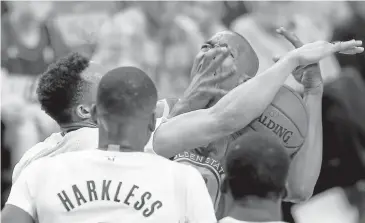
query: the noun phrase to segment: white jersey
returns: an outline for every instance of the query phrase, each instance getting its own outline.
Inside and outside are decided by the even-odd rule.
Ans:
[[[52,157],[66,152],[70,152],[83,150],[98,147],[98,128],[93,128],[85,127],[68,133],[64,136],[60,133],[55,133],[42,142],[39,143],[32,147],[24,154],[20,160],[16,165],[13,172],[12,179],[13,184],[19,176],[22,171],[31,163],[36,160],[43,157]],[[156,129],[160,124],[162,119],[168,115],[169,111],[169,107],[166,100],[160,100],[157,104],[157,108],[163,108],[161,114],[159,114],[159,117],[156,122]],[[145,151],[153,153],[152,144],[153,133],[152,136],[145,148]]]
[[[76,222],[80,223],[101,222],[127,222],[131,223],[152,222],[177,222],[207,222],[211,223],[216,222],[213,205],[203,179],[197,170],[189,166],[177,163],[156,155],[142,152],[123,152],[103,151],[96,149],[66,153],[53,157],[45,157],[34,162],[25,169],[14,184],[10,193],[7,203],[22,209],[39,222],[53,223]]]
[[[32,147],[24,154],[20,160],[16,165],[13,172],[12,179],[13,184],[17,179],[22,171],[30,164],[34,161],[39,159],[43,157],[52,157],[66,152],[70,152],[83,150],[93,148],[97,148],[98,144],[98,128],[93,128],[85,127],[68,133],[64,136],[60,133],[55,133],[42,142],[39,143]]]
[[[286,223],[281,221],[265,222],[250,222],[237,220],[233,218],[229,217],[226,217],[222,219],[217,223]]]

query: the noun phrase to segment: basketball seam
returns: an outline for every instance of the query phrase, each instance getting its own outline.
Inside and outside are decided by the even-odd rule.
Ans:
[[[303,101],[303,98],[292,88],[286,85],[284,85],[282,86],[286,88],[293,93],[299,100],[301,104],[304,109],[305,112],[308,118],[308,115],[309,117],[307,109]]]

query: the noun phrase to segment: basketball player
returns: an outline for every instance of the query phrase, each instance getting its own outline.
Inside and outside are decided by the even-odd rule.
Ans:
[[[252,131],[240,137],[231,143],[229,151],[226,157],[226,165],[225,163],[226,177],[223,183],[222,192],[226,199],[225,199],[227,210],[227,216],[219,221],[219,223],[235,223],[274,222],[279,223],[281,219],[281,204],[284,193],[288,175],[290,163],[290,159],[285,147],[283,147],[277,139],[269,136],[263,136],[256,132]]]
[[[202,177],[196,169],[188,166],[172,162],[165,158],[144,152],[144,148],[155,128],[155,111],[157,100],[157,91],[151,79],[140,69],[132,67],[120,67],[110,71],[101,79],[97,93],[96,105],[92,110],[93,120],[99,124],[99,144],[98,149],[93,148],[83,151],[78,151],[66,153],[53,157],[45,157],[34,162],[25,169],[14,184],[7,202],[2,214],[2,222],[6,223],[11,222],[21,223],[36,222],[165,222],[216,222],[213,206]]]
[[[96,97],[96,89],[102,75],[106,73],[105,68],[100,65],[77,53],[73,53],[63,58],[48,67],[47,71],[41,76],[38,86],[37,95],[43,110],[60,125],[61,132],[53,134],[44,141],[37,144],[27,151],[15,167],[13,173],[12,181],[15,182],[22,170],[35,160],[44,157],[53,156],[67,152],[83,150],[89,148],[97,147],[98,139],[97,126],[91,118],[91,105],[95,103]],[[187,90],[182,100],[194,105],[197,102],[206,104],[206,94],[213,95],[221,95],[227,93],[215,87],[216,83],[228,78],[218,74],[211,79],[212,73],[219,66],[227,55],[217,49],[205,55],[204,66],[197,70],[196,68],[192,69],[192,74],[196,77]],[[168,109],[163,110],[161,107],[168,108],[167,104],[173,102],[168,99],[157,102],[156,117],[168,116]],[[193,105],[191,109],[197,109],[202,107],[195,108]],[[212,60],[214,56],[218,59]],[[149,144],[147,147],[153,146]]]
[[[221,181],[224,176],[224,169],[221,163],[225,155],[228,143],[237,136],[232,134],[242,129],[261,114],[268,106],[290,73],[299,66],[303,66],[317,62],[324,57],[335,52],[352,49],[352,53],[362,52],[363,48],[357,48],[362,43],[354,41],[332,44],[322,41],[305,45],[300,48],[290,52],[274,66],[259,75],[255,76],[258,66],[257,57],[253,49],[243,37],[231,31],[225,31],[216,34],[202,46],[202,52],[206,52],[215,47],[227,46],[231,49],[231,53],[220,69],[224,71],[224,66],[234,64],[237,68],[237,75],[222,83],[221,87],[227,90],[234,87],[240,83],[244,82],[219,100],[219,98],[207,105],[207,109],[186,113],[175,117],[162,124],[155,132],[153,149],[158,154],[189,165],[195,166],[202,173],[216,208],[218,219],[223,213],[220,197],[220,189]],[[311,95],[312,102],[307,102],[310,106],[310,127],[313,131],[308,137],[304,146],[313,146],[310,151],[293,162],[292,174],[295,180],[289,181],[287,199],[294,202],[307,199],[311,194],[319,173],[321,156],[314,158],[321,151],[314,154],[313,150],[322,150],[321,125],[321,109],[320,100]],[[309,88],[317,89],[320,84],[320,74],[310,72],[302,81],[308,88],[308,94],[312,94]],[[173,115],[181,114],[182,105],[172,111]],[[306,169],[302,167],[310,166],[313,159],[318,161],[318,165],[314,164]],[[308,176],[300,180],[297,184],[298,177]],[[308,71],[301,68],[301,72]],[[309,172],[305,174],[301,174],[305,171]],[[314,78],[315,74],[319,77]]]

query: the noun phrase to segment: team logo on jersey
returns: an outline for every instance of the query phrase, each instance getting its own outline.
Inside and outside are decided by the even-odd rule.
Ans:
[[[193,152],[183,152],[173,157],[173,160],[184,164],[190,165],[197,169],[201,174],[205,182],[210,195],[213,202],[217,211],[220,197],[220,192],[221,182],[224,176],[224,171],[223,167],[220,162],[210,157],[199,155]]]

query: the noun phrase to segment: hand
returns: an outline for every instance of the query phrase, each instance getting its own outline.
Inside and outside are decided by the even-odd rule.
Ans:
[[[304,88],[305,92],[309,92],[316,93],[314,92],[323,93],[323,80],[321,75],[321,71],[318,63],[314,63],[316,64],[310,64],[306,66],[300,66],[295,69],[292,73],[295,79],[304,86]],[[292,44],[295,48],[299,48],[303,46],[304,44],[294,33],[290,32],[288,32],[285,28],[281,27],[282,28],[276,29],[277,33],[281,35]],[[278,59],[279,58],[274,58],[275,63]]]
[[[236,67],[232,66],[232,68],[230,71],[222,73],[217,73],[216,70],[222,65],[224,60],[230,55],[229,49],[225,47],[217,47],[205,52],[200,52],[195,59],[191,73],[192,80],[189,86],[185,92],[182,100],[189,101],[190,109],[195,110],[205,108],[209,103],[213,99],[217,97],[221,97],[225,95],[228,91],[218,88],[218,84],[222,82],[226,79],[230,77],[235,73]]]
[[[289,52],[287,56],[294,58],[299,66],[305,66],[311,64],[318,63],[322,59],[334,53],[338,53],[354,55],[355,54],[361,53],[365,50],[362,46],[362,41],[358,40],[350,40],[350,41],[330,43],[326,41],[317,41],[313,43],[306,44],[301,47]]]

